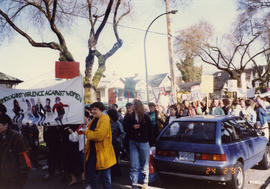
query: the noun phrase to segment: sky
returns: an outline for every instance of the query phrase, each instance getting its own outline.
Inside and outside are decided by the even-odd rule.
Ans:
[[[105,75],[109,75],[114,72],[123,77],[131,76],[137,73],[141,75],[145,75],[144,49],[144,40],[145,30],[154,18],[161,14],[166,12],[163,0],[133,0],[133,8],[131,14],[120,22],[119,33],[120,37],[123,41],[123,46],[111,57],[106,62],[107,67]],[[0,71],[11,76],[18,78],[25,81],[16,88],[37,88],[42,87],[54,79],[54,69],[55,63],[58,59],[58,52],[50,49],[32,47],[27,40],[15,33],[13,40],[6,39],[0,47]],[[184,29],[203,20],[208,22],[214,26],[216,36],[221,36],[225,33],[229,32],[232,24],[237,16],[235,0],[192,0],[188,5],[175,7],[171,6],[171,10],[177,9],[178,13],[171,16],[171,25],[172,35],[176,35],[179,30]],[[166,16],[162,16],[153,23],[147,36],[146,43],[148,70],[149,75],[161,73],[169,73],[169,66],[167,32]],[[71,28],[64,32],[68,47],[77,62],[80,62],[80,72],[84,76],[85,62],[85,58],[88,52],[87,45],[87,41],[89,33],[89,25],[85,19],[81,19],[73,24]],[[108,24],[105,29],[100,38],[98,49],[105,53],[110,49],[115,41],[110,24]],[[34,33],[34,38],[38,41],[49,38],[54,40],[53,36],[48,35],[48,30],[41,33]],[[204,65],[203,70],[204,73],[214,72],[216,68]],[[179,75],[180,72],[175,68],[175,75]],[[174,62],[178,60],[174,54]],[[151,31],[160,33],[161,34],[152,33]]]

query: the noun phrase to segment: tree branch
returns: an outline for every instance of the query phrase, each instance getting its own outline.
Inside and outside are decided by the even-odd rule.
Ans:
[[[10,17],[11,20],[15,18],[20,11],[26,7],[30,5],[28,4],[26,4],[24,5],[17,10],[14,14],[14,15]]]
[[[119,39],[113,46],[111,50],[104,55],[105,60],[112,56],[120,47],[121,49],[121,47],[123,43],[121,39]]]
[[[244,66],[245,68],[247,64],[253,59],[257,56],[269,50],[270,50],[270,48],[266,48],[268,49],[265,49],[257,53],[251,57],[250,58],[245,64]]]
[[[43,8],[41,6],[34,2],[29,2],[28,0],[24,0],[24,1],[33,6],[43,13],[48,20],[48,15],[44,9],[43,11]]]
[[[30,44],[35,47],[42,47],[54,49],[60,51],[61,51],[61,49],[59,45],[60,44],[58,44],[54,42],[44,43],[45,42],[40,43],[36,42],[27,34],[16,26],[10,19],[7,14],[5,14],[0,8],[0,16],[1,14],[4,18],[13,29],[29,41]]]
[[[130,7],[130,0],[128,3],[128,10],[119,17],[116,23],[116,25],[117,27],[120,21],[121,19],[122,21],[122,18],[129,14],[131,10]],[[118,2],[121,2],[121,0],[118,0]],[[118,11],[115,11],[116,14]],[[120,6],[120,3],[119,4]],[[117,7],[117,9],[118,9],[118,8]],[[116,17],[115,16],[115,18],[116,18]]]
[[[90,0],[87,0],[88,7],[88,11],[89,21],[91,26],[90,33],[90,37],[89,37],[90,39],[92,35],[93,37],[95,34],[94,26],[95,24],[97,19],[96,18],[94,22],[93,23],[92,14],[92,6]]]
[[[114,0],[110,0],[110,1],[105,12],[105,15],[100,25],[97,30],[96,34],[95,35],[95,41],[98,41],[98,39],[100,35],[100,34],[104,27],[107,22],[108,19],[110,14],[111,10]]]
[[[57,10],[57,6],[58,0],[54,0],[53,5],[53,12],[51,13],[50,9],[49,5],[50,6],[48,1],[47,0],[43,0],[45,4],[46,9],[48,17],[47,17],[51,28],[52,30],[56,35],[58,39],[61,46],[61,52],[65,51],[64,50],[63,48],[67,48],[66,45],[66,44],[65,40],[63,36],[56,26],[55,23],[55,15]]]
[[[240,69],[245,69],[245,68],[247,64],[248,63],[244,64],[244,67],[243,65],[243,59],[251,43],[253,43],[255,40],[256,39],[261,35],[259,34],[260,35],[256,35],[252,40],[247,43],[243,53],[242,54],[240,61]]]
[[[56,0],[54,0],[53,5],[53,11],[52,15],[51,22],[55,23],[55,19],[57,7],[58,1]]]

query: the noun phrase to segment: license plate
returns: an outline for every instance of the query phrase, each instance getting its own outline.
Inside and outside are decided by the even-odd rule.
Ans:
[[[184,161],[194,161],[195,158],[193,157],[195,157],[194,154],[195,153],[189,152],[178,152],[178,156],[179,160]]]

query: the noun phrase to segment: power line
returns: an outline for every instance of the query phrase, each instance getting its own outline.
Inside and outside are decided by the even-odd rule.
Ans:
[[[146,32],[146,29],[139,28],[135,27],[128,26],[120,24],[118,24],[118,26],[124,28],[131,29],[143,32]],[[168,36],[168,34],[167,33],[157,32],[149,30],[148,33],[152,33],[154,34]],[[70,15],[86,19],[88,20],[88,17],[80,15],[72,14],[74,13],[69,13]],[[107,22],[107,23],[113,25],[113,23],[108,21]],[[176,38],[177,40],[177,37],[173,35],[170,35],[170,36]],[[97,20],[98,22],[102,22],[103,21]]]

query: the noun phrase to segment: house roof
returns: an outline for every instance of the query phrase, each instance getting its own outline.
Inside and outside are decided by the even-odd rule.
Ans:
[[[163,74],[150,75],[149,78],[149,85],[153,88],[159,87],[162,82],[166,77],[168,74],[169,73],[161,73]]]
[[[191,87],[196,85],[200,85],[200,82],[189,82],[185,83],[181,83],[178,85],[180,90],[183,91],[191,91]]]
[[[0,73],[0,83],[5,84],[18,84],[24,81],[21,80],[16,78],[5,74],[1,72]]]
[[[228,79],[229,81],[230,77],[230,76],[228,72],[222,71],[218,71],[213,74],[214,76],[214,89],[215,91],[219,91],[222,90]],[[253,75],[253,77],[254,77],[256,73],[254,69],[255,68],[248,68],[244,70],[244,72],[246,75],[246,80],[249,81]],[[258,69],[262,72],[265,66],[258,66]]]
[[[225,84],[230,77],[229,73],[224,71],[219,71],[213,74],[214,76],[214,91],[221,91],[223,88]]]

